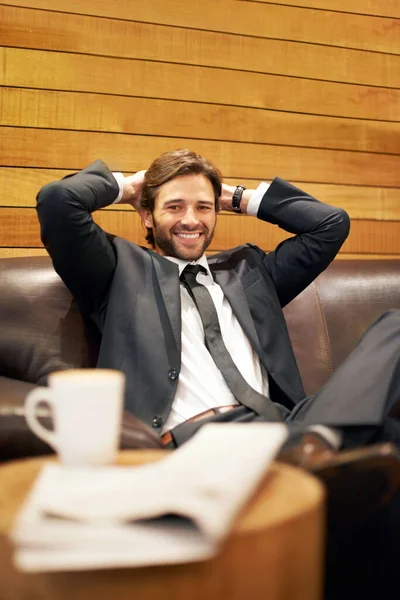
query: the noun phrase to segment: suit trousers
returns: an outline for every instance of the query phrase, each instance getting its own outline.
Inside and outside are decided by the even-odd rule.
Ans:
[[[311,425],[315,424],[326,425],[338,429],[343,433],[343,448],[350,448],[383,441],[391,441],[400,446],[400,361],[400,310],[393,310],[385,313],[366,331],[353,351],[331,377],[318,393],[301,401],[291,412],[282,407],[283,420],[289,427],[289,439],[294,439]],[[265,421],[265,419],[244,406],[239,406],[231,411],[192,423],[183,423],[174,428],[172,432],[177,447],[185,442],[205,423],[211,423]]]

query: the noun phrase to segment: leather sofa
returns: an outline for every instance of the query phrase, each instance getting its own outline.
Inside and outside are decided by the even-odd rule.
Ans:
[[[49,257],[0,258],[0,461],[49,452],[49,448],[28,431],[22,414],[24,399],[29,390],[38,385],[45,385],[48,374],[54,370],[95,366],[100,341],[98,333],[91,324],[84,321],[71,295],[53,269]],[[389,309],[400,308],[400,260],[336,260],[314,283],[285,308],[285,315],[306,392],[310,395],[319,389],[355,346],[361,335],[378,316]]]

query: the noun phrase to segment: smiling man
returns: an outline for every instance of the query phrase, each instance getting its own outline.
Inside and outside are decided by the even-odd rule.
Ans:
[[[76,299],[83,314],[93,321],[102,335],[97,367],[120,369],[126,374],[125,426],[141,444],[179,447],[207,422],[283,421],[290,436],[278,458],[310,469],[327,484],[330,511],[334,510],[334,530],[349,539],[346,529],[363,525],[365,534],[356,550],[349,555],[351,564],[364,546],[384,562],[386,572],[392,557],[397,578],[400,523],[400,458],[389,444],[355,451],[351,448],[388,440],[400,445],[400,426],[393,409],[400,399],[400,310],[383,315],[364,335],[356,349],[315,396],[306,398],[290,341],[282,308],[306,287],[331,263],[349,232],[349,218],[343,210],[326,205],[279,178],[254,190],[222,184],[220,172],[206,159],[185,149],[160,155],[148,169],[127,177],[113,172],[100,160],[78,173],[44,187],[38,194],[37,206],[43,242],[51,257],[55,268]],[[250,242],[207,257],[204,252],[211,245],[220,209],[262,220],[292,234],[268,254]],[[105,233],[92,219],[91,213],[117,202],[130,203],[140,214],[151,249]],[[382,544],[371,538],[368,518],[382,515],[379,531],[387,531],[395,541],[396,552],[382,552]],[[380,512],[381,504],[391,501],[384,514]]]
[[[99,160],[79,173],[44,187],[39,193],[37,208],[41,226],[42,240],[52,258],[54,267],[74,295],[82,312],[96,324],[103,338],[97,366],[120,369],[127,375],[125,408],[158,433],[163,444],[176,448],[207,422],[285,421],[291,434],[288,444],[328,451],[386,440],[400,443],[400,424],[387,416],[400,397],[399,386],[394,379],[398,363],[398,344],[393,332],[400,329],[399,313],[387,315],[370,331],[347,361],[317,395],[306,399],[290,341],[282,309],[326,268],[338,252],[349,231],[349,218],[343,210],[326,205],[277,177],[271,184],[261,183],[256,190],[222,184],[220,172],[208,160],[186,149],[161,154],[147,170],[127,177],[111,171]],[[269,254],[250,243],[208,257],[204,254],[212,241],[220,209],[258,218],[293,234]],[[151,249],[142,247],[106,233],[92,220],[91,212],[117,202],[131,203],[140,214]],[[385,346],[385,353],[370,352],[377,343]],[[362,369],[363,377],[354,376]]]

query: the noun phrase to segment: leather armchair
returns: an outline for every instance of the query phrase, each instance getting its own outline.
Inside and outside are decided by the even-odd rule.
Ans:
[[[51,452],[49,447],[28,432],[22,413],[24,399],[29,390],[38,385],[45,385],[48,374],[59,369],[95,367],[100,341],[99,334],[90,323],[85,322],[69,292],[55,272],[48,257],[0,258],[0,460]],[[356,345],[363,332],[380,314],[392,308],[400,308],[400,260],[369,261],[365,260],[337,260],[311,285],[285,308],[285,315],[306,392],[312,394],[318,390]],[[147,445],[155,445],[149,437]]]

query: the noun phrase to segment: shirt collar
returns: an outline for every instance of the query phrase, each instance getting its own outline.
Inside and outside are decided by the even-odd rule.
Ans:
[[[186,265],[191,264],[193,265],[197,264],[202,266],[206,269],[208,274],[212,277],[212,276],[208,263],[207,259],[205,254],[203,254],[201,258],[199,260],[195,261],[188,261],[174,257],[166,256],[164,257],[172,262],[173,262],[178,265],[179,271],[179,277],[186,266]]]

